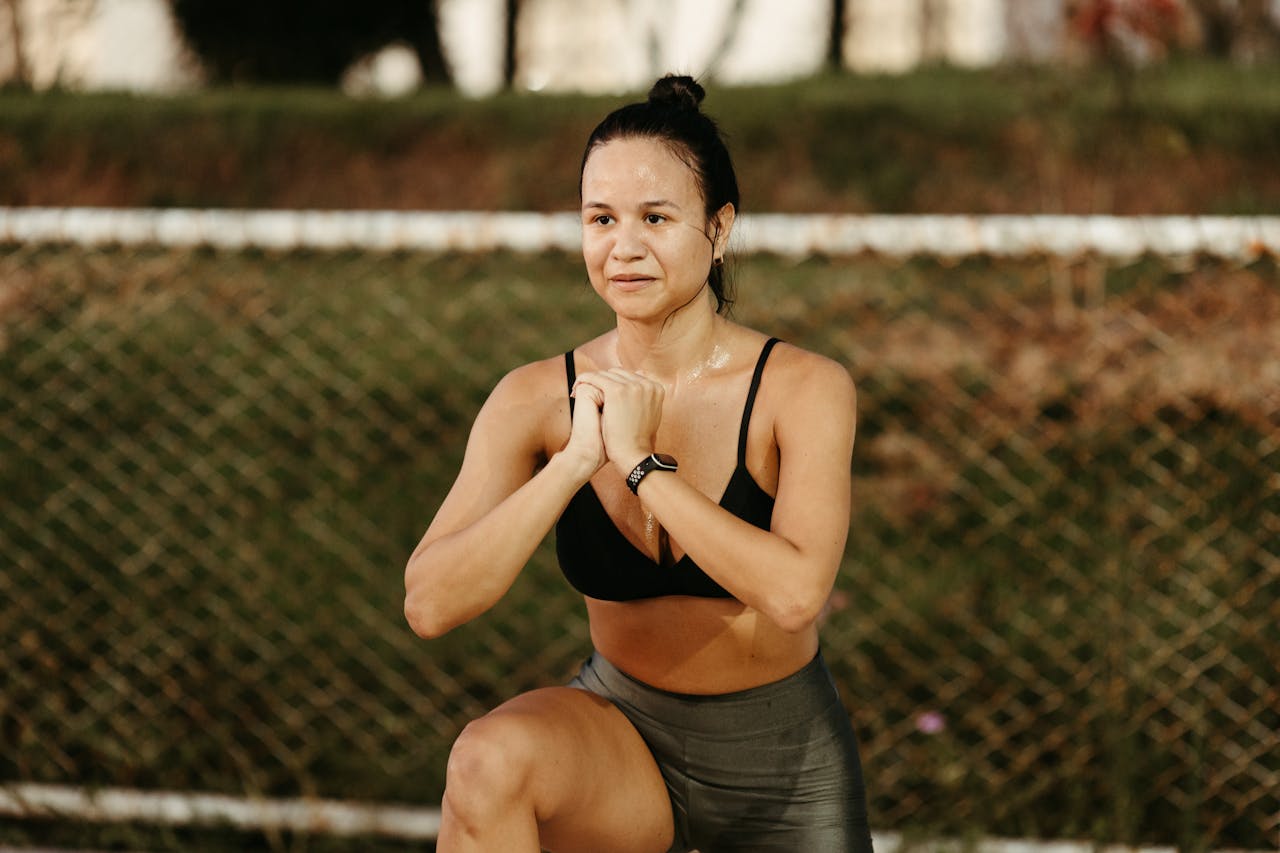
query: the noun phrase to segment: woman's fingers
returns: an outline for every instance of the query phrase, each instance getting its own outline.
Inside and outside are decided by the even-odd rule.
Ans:
[[[604,391],[589,381],[579,378],[575,383],[571,391],[571,395],[576,400],[580,402],[587,399],[597,410],[602,407],[604,400]]]
[[[571,394],[576,402],[573,412],[571,430],[566,449],[583,459],[592,474],[608,461],[601,429],[601,415],[600,408],[603,402],[603,394],[598,388],[586,383],[574,385]]]
[[[606,375],[625,385],[640,386],[651,384],[656,384],[639,373],[628,371],[622,368],[615,367],[602,372]]]
[[[607,396],[610,390],[620,392],[626,389],[633,391],[646,391],[661,398],[666,391],[662,384],[642,374],[619,368],[611,368],[606,370],[585,373],[578,377],[575,387],[580,383],[593,384]]]
[[[598,403],[602,408],[611,399],[615,401],[614,411],[625,408],[632,417],[642,409],[660,417],[661,404],[665,395],[665,387],[660,383],[635,373],[615,368],[610,370],[587,373],[577,378],[574,388],[576,394],[582,387],[589,387],[599,393]]]
[[[651,452],[662,417],[662,408],[665,389],[660,383],[636,373],[617,368],[581,374],[575,386],[581,395],[589,388],[600,393],[600,429],[606,454],[620,463],[634,464],[634,456]]]

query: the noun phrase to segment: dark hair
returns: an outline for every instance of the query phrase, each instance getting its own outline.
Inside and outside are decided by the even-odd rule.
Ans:
[[[595,148],[615,139],[650,138],[661,141],[691,169],[704,201],[707,221],[727,203],[739,208],[739,190],[731,158],[717,124],[699,109],[706,92],[692,77],[667,75],[656,82],[649,92],[647,101],[630,104],[613,111],[599,123],[588,139],[580,168],[579,196],[581,200],[582,176],[588,158]],[[708,276],[708,282],[717,300],[717,312],[725,313],[733,301],[732,288],[722,263],[713,263]]]

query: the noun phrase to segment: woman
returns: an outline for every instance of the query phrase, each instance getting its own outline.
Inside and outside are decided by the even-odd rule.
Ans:
[[[870,850],[861,774],[854,735],[820,655],[816,622],[832,588],[847,536],[856,393],[845,369],[833,362],[734,323],[720,314],[729,304],[722,263],[739,203],[731,159],[713,122],[700,111],[703,89],[689,77],[667,77],[655,84],[647,102],[622,107],[603,120],[587,143],[580,184],[584,258],[592,287],[616,314],[616,327],[567,354],[517,368],[500,381],[476,418],[458,478],[406,567],[406,616],[418,635],[434,638],[485,611],[501,597],[553,525],[561,567],[585,599],[595,653],[571,684],[520,695],[465,727],[449,755],[439,851]]]

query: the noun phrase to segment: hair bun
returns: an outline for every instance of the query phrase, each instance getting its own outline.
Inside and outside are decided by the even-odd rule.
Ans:
[[[691,76],[667,75],[656,82],[648,94],[649,103],[668,105],[676,108],[697,111],[705,95],[705,90]]]

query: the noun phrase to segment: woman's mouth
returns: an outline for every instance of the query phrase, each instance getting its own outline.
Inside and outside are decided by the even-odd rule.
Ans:
[[[610,277],[611,284],[616,288],[623,291],[633,291],[641,289],[653,281],[654,277],[637,274],[623,274]]]

